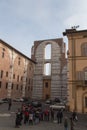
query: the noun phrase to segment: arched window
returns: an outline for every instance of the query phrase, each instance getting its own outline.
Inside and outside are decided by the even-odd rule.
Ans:
[[[50,63],[46,63],[45,65],[44,63],[44,75],[51,75],[51,64]]]
[[[51,44],[47,44],[45,47],[45,59],[51,59]]]
[[[81,55],[83,56],[87,56],[87,43],[83,43],[81,47]]]

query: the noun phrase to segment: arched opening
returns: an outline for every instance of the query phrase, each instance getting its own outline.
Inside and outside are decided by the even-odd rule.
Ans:
[[[44,63],[44,75],[51,75],[51,64],[50,63],[46,63],[45,65]]]
[[[51,44],[47,44],[45,47],[45,59],[51,59]]]

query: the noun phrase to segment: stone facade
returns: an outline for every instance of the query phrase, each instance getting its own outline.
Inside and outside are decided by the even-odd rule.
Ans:
[[[70,110],[72,111],[74,110],[78,112],[82,112],[87,113],[87,30],[82,30],[78,31],[75,29],[69,29],[67,30],[62,34],[65,35],[68,37],[69,44],[68,42],[69,47],[67,48],[69,48],[68,53],[68,80],[69,96],[69,102]]]
[[[34,69],[33,86],[33,98],[40,99],[46,99],[48,98],[53,99],[57,97],[60,98],[65,98],[67,95],[67,61],[65,57],[65,43],[64,43],[62,38],[57,39],[45,40],[40,41],[36,41],[34,42],[34,46],[32,46],[31,58],[36,61],[36,64]],[[51,58],[49,59],[45,59],[45,49],[47,45],[51,45]],[[44,73],[45,67],[43,66],[48,63],[49,63],[51,67],[50,72],[51,70],[51,74],[47,75]],[[49,49],[48,52],[50,51]]]
[[[25,97],[25,96],[27,97],[31,97],[32,95],[32,91],[33,85],[32,87],[33,81],[33,70],[35,63],[34,61],[30,59],[26,56],[8,44],[2,40],[0,38],[0,98],[6,98],[6,97],[10,98]]]

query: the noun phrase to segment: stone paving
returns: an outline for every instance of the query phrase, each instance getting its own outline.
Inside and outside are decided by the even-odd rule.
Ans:
[[[8,108],[7,104],[3,104],[5,105],[0,105],[0,130],[13,130],[17,129],[26,130],[64,130],[63,123],[61,124],[57,124],[56,119],[56,117],[54,122],[48,121],[50,122],[43,121],[38,124],[34,125],[25,124],[27,125],[21,124],[23,125],[19,127],[21,128],[15,128],[15,111],[17,110],[18,106],[15,105],[11,110],[10,113],[7,109],[7,106]],[[73,130],[87,130],[87,114],[78,114],[78,121],[79,122],[75,123],[75,129]],[[64,116],[67,116],[69,118],[71,114],[70,112],[64,112]],[[70,126],[69,125],[69,130],[70,130]],[[70,120],[69,121],[70,123]]]

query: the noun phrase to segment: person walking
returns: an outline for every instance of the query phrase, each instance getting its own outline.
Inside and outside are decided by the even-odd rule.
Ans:
[[[72,116],[73,121],[78,121],[77,115],[76,111],[73,111]]]
[[[59,125],[60,121],[60,110],[58,110],[57,115],[57,122]]]
[[[8,110],[10,111],[12,104],[12,100],[10,98],[8,101]]]
[[[68,126],[69,126],[68,122],[68,118],[66,117],[65,116],[64,123],[64,130],[68,130]]]
[[[23,116],[23,112],[21,108],[20,113],[20,125],[22,125]]]
[[[18,111],[16,113],[15,126],[17,128],[21,127],[20,126],[20,109],[18,107]]]
[[[30,124],[33,125],[33,120],[34,120],[33,116],[33,112],[30,112],[29,117],[29,126]]]
[[[70,130],[74,130],[74,122],[72,116],[70,119]]]
[[[60,109],[60,123],[62,123],[63,115],[63,111],[64,110]]]
[[[27,107],[24,112],[24,124],[28,123],[29,117],[29,112]]]
[[[51,116],[51,121],[55,120],[54,119],[54,110],[52,109],[50,110]]]
[[[61,123],[62,123],[63,114],[62,110],[58,110],[57,114],[57,118],[58,124]]]

